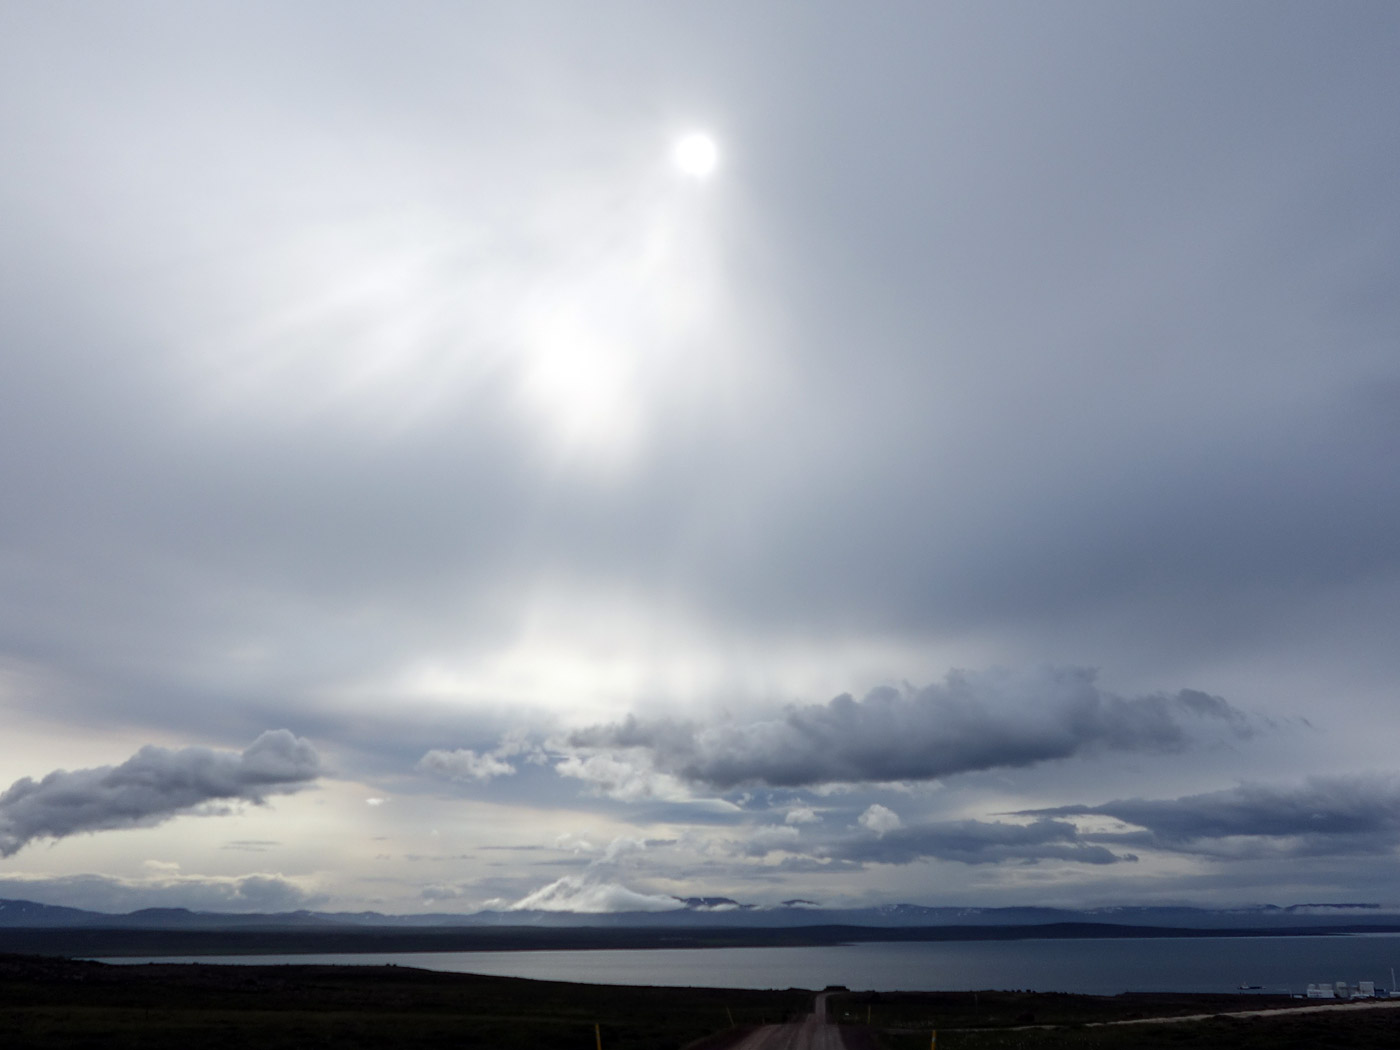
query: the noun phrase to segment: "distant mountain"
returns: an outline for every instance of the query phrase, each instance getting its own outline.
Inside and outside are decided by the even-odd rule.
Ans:
[[[91,925],[93,919],[103,917],[98,913],[67,907],[45,905],[29,901],[0,899],[0,927],[61,927]]]
[[[812,926],[844,926],[874,928],[961,926],[1034,926],[1068,923],[1102,923],[1125,926],[1191,929],[1271,929],[1331,926],[1344,919],[1360,925],[1400,925],[1400,910],[1369,903],[1309,903],[1282,907],[1271,905],[1229,909],[1178,907],[1113,907],[1079,910],[1026,907],[990,908],[936,907],[902,904],[856,909],[824,908],[811,901],[795,899],[776,907],[763,907],[724,897],[677,897],[679,908],[662,912],[582,913],[546,911],[485,911],[463,914],[388,915],[377,912],[334,912],[232,913],[191,911],[183,908],[149,908],[121,915],[0,898],[0,928],[61,929],[228,930],[480,927],[707,928],[788,928]]]

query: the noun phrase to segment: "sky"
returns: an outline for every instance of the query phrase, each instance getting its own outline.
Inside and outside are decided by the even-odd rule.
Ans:
[[[0,2],[0,887],[0,896],[116,911],[159,905],[238,911],[667,910],[687,895],[838,906],[1398,903],[1400,678],[1400,7],[1388,2],[696,2]]]

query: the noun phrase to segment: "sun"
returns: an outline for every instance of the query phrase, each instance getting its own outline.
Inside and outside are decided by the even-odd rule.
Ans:
[[[711,136],[700,132],[694,132],[684,136],[677,141],[672,152],[672,159],[679,170],[686,175],[696,179],[704,179],[711,175],[717,167],[719,156],[717,144]]]

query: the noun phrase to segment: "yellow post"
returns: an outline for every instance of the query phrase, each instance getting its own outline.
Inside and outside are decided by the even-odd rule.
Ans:
[[[597,1050],[602,1050],[601,1034],[600,1029],[600,1023],[595,1023],[595,1037]]]
[[[936,1030],[933,1030],[931,1036],[930,1050],[936,1050],[936,1046],[937,1034]]]

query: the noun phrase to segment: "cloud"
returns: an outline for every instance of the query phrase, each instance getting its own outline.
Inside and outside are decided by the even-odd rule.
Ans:
[[[1100,865],[1137,861],[1135,854],[1117,853],[1087,836],[1071,821],[1042,818],[1028,822],[986,821],[981,820],[931,821],[907,824],[889,808],[875,803],[858,815],[857,826],[848,826],[844,831],[800,842],[798,828],[779,824],[762,827],[744,841],[734,843],[733,853],[747,857],[765,857],[774,851],[785,854],[776,866],[784,870],[821,872],[854,871],[868,864],[905,865],[924,860],[952,861],[972,865],[1006,862],[1028,864],[1051,860]]]
[[[901,826],[902,822],[896,813],[886,807],[879,804],[873,804],[857,818],[860,825],[880,836]]]
[[[798,806],[788,811],[785,817],[785,823],[793,825],[818,823],[822,819],[812,808]]]
[[[422,900],[430,902],[454,900],[460,900],[467,896],[466,891],[461,887],[442,884],[431,884],[421,889],[420,896]]]
[[[60,876],[0,875],[0,895],[112,913],[123,913],[148,907],[182,907],[197,911],[276,912],[323,906],[329,900],[325,895],[300,885],[297,881],[276,873],[256,873],[237,876],[214,876],[155,870],[147,878],[131,879],[95,874],[80,874]]]
[[[644,756],[605,752],[588,755],[567,755],[553,767],[558,775],[582,780],[600,794],[624,801],[656,800],[678,802],[690,800],[691,794],[674,776],[651,769]]]
[[[796,826],[786,824],[782,825],[766,825],[755,828],[743,842],[737,851],[743,855],[753,857],[762,857],[773,851],[790,852],[802,852],[799,846],[802,835]]]
[[[516,769],[513,765],[490,753],[479,754],[469,749],[448,750],[435,749],[427,752],[415,767],[419,770],[459,781],[489,782],[493,777],[516,774]]]
[[[869,809],[860,821],[876,835],[851,837],[817,850],[818,858],[861,863],[906,864],[925,859],[950,860],[972,865],[1006,861],[1037,862],[1043,860],[1058,860],[1099,865],[1135,860],[1131,855],[1116,855],[1107,848],[1083,841],[1074,823],[1041,819],[1029,824],[1019,824],[970,820],[930,823],[907,827],[889,826],[886,818],[878,814],[868,822]]]
[[[1028,674],[950,672],[943,681],[920,689],[877,688],[860,701],[843,694],[825,704],[789,707],[781,718],[706,726],[664,720],[628,720],[574,732],[569,743],[592,761],[627,769],[637,779],[648,769],[718,790],[756,783],[782,787],[805,787],[833,783],[921,781],[981,770],[1021,767],[1106,751],[1167,752],[1188,749],[1200,728],[1213,727],[1239,739],[1253,735],[1253,721],[1222,699],[1192,690],[1124,699],[1098,687],[1092,668],[1059,668]]]
[[[715,824],[740,825],[760,806],[814,805],[826,821],[800,828],[804,846],[849,831],[871,800],[899,806],[906,826],[1008,808],[1194,794],[1287,768],[1290,777],[1385,766],[1400,724],[1400,366],[1393,239],[1400,211],[1389,177],[1396,16],[1378,5],[1294,5],[1288,18],[1247,18],[1226,5],[1027,8],[1011,33],[992,5],[903,4],[897,18],[865,18],[854,5],[748,5],[743,33],[723,5],[622,5],[629,33],[588,5],[362,5],[327,40],[325,5],[156,5],[77,20],[53,3],[24,5],[0,36],[0,787],[62,766],[66,735],[249,742],[264,728],[289,724],[336,754],[365,833],[438,825],[453,854],[472,852],[493,829],[435,809],[396,778],[436,749],[477,748],[418,784],[509,801],[541,842],[552,839],[561,807],[682,826],[680,805],[751,785],[927,784],[975,770],[1017,773],[1008,793],[988,775],[922,810],[924,798],[756,792]],[[1170,752],[1248,733],[1250,723],[1193,684],[1280,719],[1325,710],[1327,729],[1283,754],[1218,748],[1168,762],[1085,762],[1086,756]],[[726,168],[702,190],[664,170],[676,89],[703,82]],[[939,680],[952,663],[1099,662],[1113,681]],[[506,727],[601,729],[535,774],[531,759],[488,748]],[[348,844],[334,867],[362,908],[388,905]],[[845,891],[923,893],[853,878]],[[933,687],[865,694],[877,682]]]
[[[295,792],[317,778],[322,771],[318,755],[310,743],[283,729],[263,733],[242,753],[195,748],[173,750],[147,745],[122,765],[50,773],[39,782],[22,777],[0,796],[0,856],[11,856],[36,837],[57,839],[81,832],[152,826],[213,801],[233,800],[262,804],[268,795]]]
[[[1176,852],[1244,855],[1259,852],[1260,844],[1224,845],[1229,840],[1279,840],[1263,848],[1303,855],[1390,851],[1400,844],[1400,778],[1391,776],[1315,778],[1292,788],[1249,783],[1225,790],[1165,800],[1125,799],[1092,806],[1075,805],[1025,811],[1024,816],[1106,816],[1144,830],[1094,833],[1085,838],[1129,843]]]

